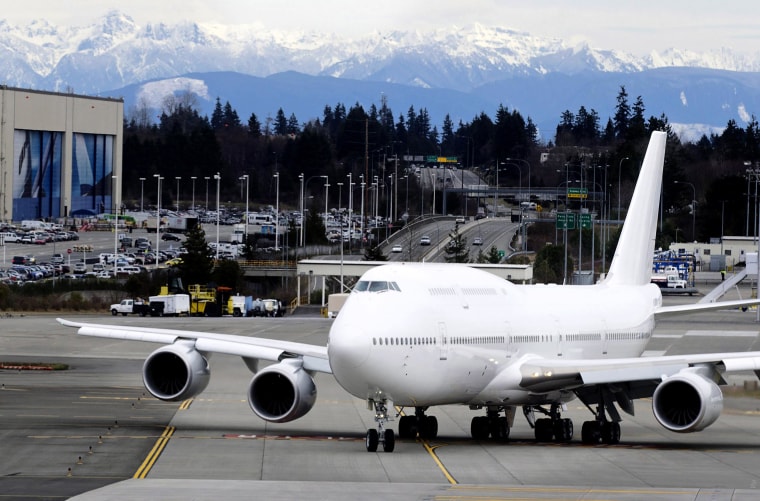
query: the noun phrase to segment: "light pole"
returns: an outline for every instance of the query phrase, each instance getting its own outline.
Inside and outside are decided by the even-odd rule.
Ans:
[[[180,176],[176,176],[175,178],[177,182],[176,203],[176,208],[178,214],[180,210],[180,182],[181,178]]]
[[[195,182],[197,178],[196,176],[191,176],[192,184],[192,196],[191,209],[194,213],[195,211],[195,207],[194,203],[195,197]]]
[[[304,207],[304,173],[299,174],[300,188],[300,236],[299,240],[300,242],[300,246],[304,247],[304,226],[305,222]]]
[[[220,214],[220,181],[221,177],[218,171],[214,176],[217,185],[216,188],[216,243],[215,256],[216,262],[218,262],[219,256],[219,236]]]
[[[629,160],[629,157],[625,157],[620,160],[619,164],[618,181],[618,198],[617,217],[619,221],[621,218],[621,169],[623,161]]]
[[[140,177],[139,179],[141,183],[141,197],[140,212],[143,212],[144,189],[144,181],[147,179],[143,177]]]
[[[528,198],[527,201],[530,202],[531,200],[531,164],[527,160],[516,158],[507,158],[506,160],[509,162],[522,162],[528,166],[528,176],[527,189],[528,193],[527,194]]]
[[[153,174],[157,181],[157,210],[156,233],[156,244],[155,261],[156,269],[158,269],[160,260],[159,256],[160,244],[160,232],[161,214],[160,216],[161,208],[161,180],[164,178],[158,174]]]
[[[693,192],[692,207],[692,233],[691,237],[693,242],[696,242],[695,227],[695,220],[697,204],[696,197],[696,190],[694,184],[684,181],[674,181],[674,184],[684,184],[688,185],[692,188]]]
[[[325,228],[327,224],[328,208],[328,196],[329,192],[328,191],[330,185],[329,184],[328,176],[327,175],[323,175],[319,177],[321,177],[325,179],[325,185],[324,183],[325,193]]]
[[[245,242],[249,241],[248,240],[248,235],[249,213],[249,174],[244,174],[238,179],[243,180],[244,178],[246,185],[246,201],[245,222]],[[276,249],[276,243],[275,246]]]
[[[114,268],[116,265],[116,257],[118,253],[118,201],[117,192],[118,176],[112,174],[112,179],[113,183],[112,188],[112,202],[114,206],[115,221],[114,226]]]
[[[276,197],[275,220],[275,251],[279,250],[278,244],[279,240],[279,174],[278,172],[273,175],[276,181]]]
[[[204,178],[206,182],[206,189],[205,206],[204,208],[207,212],[208,210],[208,198],[209,184],[210,176],[205,176]]]

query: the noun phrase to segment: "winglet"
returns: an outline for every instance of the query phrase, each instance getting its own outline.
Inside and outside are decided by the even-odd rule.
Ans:
[[[605,283],[609,285],[644,285],[650,282],[663,170],[667,133],[655,130],[652,134],[617,247]]]

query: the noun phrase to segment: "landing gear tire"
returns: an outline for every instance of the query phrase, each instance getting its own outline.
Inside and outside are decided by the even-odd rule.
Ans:
[[[555,421],[554,424],[554,437],[555,441],[560,442],[570,442],[572,439],[574,430],[572,420],[567,418],[563,418]]]
[[[420,438],[426,440],[431,439],[435,439],[437,436],[438,428],[438,424],[436,416],[424,416],[418,426]]]
[[[601,439],[601,430],[600,423],[596,421],[585,421],[583,424],[581,434],[582,443],[589,445],[595,445],[599,443]]]
[[[401,416],[399,419],[399,438],[404,439],[414,439],[417,433],[416,424],[416,416]]]
[[[484,440],[488,438],[489,434],[488,418],[485,416],[477,416],[472,418],[471,423],[471,434],[474,440]]]
[[[394,451],[395,445],[395,436],[394,431],[389,429],[390,430],[385,430],[384,434],[383,451],[389,453]],[[376,444],[375,449],[378,448]],[[370,431],[376,431],[375,429]]]
[[[538,442],[551,442],[554,437],[554,432],[552,420],[549,418],[536,419],[534,433],[535,431],[535,437]]]
[[[601,438],[604,443],[611,445],[618,444],[620,441],[621,432],[619,423],[615,422],[606,422],[602,425],[601,432]]]
[[[366,434],[365,443],[367,452],[376,452],[378,447],[379,441],[379,437],[377,429],[368,429]]]
[[[506,417],[501,417],[490,420],[490,434],[492,439],[498,441],[506,441],[509,436],[509,431],[508,422]]]

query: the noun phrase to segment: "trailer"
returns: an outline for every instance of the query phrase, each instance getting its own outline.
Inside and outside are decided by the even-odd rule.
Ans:
[[[174,233],[185,233],[196,227],[199,222],[197,217],[183,216],[166,216],[166,231]]]
[[[149,300],[150,314],[152,317],[163,316],[179,316],[181,315],[190,316],[190,296],[187,294],[170,294],[164,295],[150,296]]]

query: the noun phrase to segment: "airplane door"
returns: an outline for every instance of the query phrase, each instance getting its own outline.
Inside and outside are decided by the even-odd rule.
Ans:
[[[440,360],[447,360],[448,356],[449,347],[449,343],[447,337],[447,333],[446,324],[443,322],[438,322],[438,341],[440,348]]]

